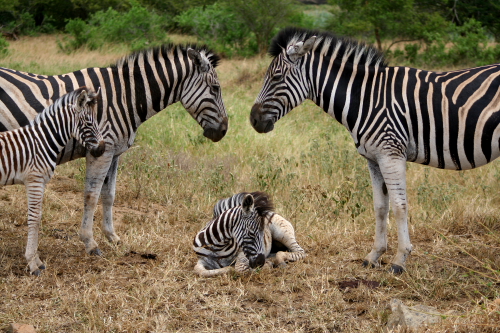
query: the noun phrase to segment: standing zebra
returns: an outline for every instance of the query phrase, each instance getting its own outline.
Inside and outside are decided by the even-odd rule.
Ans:
[[[94,156],[88,159],[96,159],[104,153],[105,144],[99,128],[95,113],[95,107],[97,103],[97,95],[89,89],[82,87],[59,98],[39,115],[33,125],[24,127],[11,131],[0,133],[0,185],[24,184],[27,190],[28,202],[28,240],[25,254],[31,274],[40,275],[40,269],[46,268],[37,254],[39,225],[41,220],[43,195],[47,182],[52,178],[56,164],[58,156],[70,139],[74,138]]]
[[[412,250],[407,221],[408,209],[406,191],[406,160],[444,169],[463,170],[482,166],[497,158],[500,154],[500,116],[500,64],[449,72],[433,72],[405,67],[388,67],[382,54],[372,47],[322,32],[288,28],[281,31],[274,39],[270,47],[270,53],[273,59],[266,74],[263,86],[251,111],[250,121],[256,132],[265,133],[273,130],[274,123],[306,99],[310,99],[347,128],[355,142],[358,152],[367,159],[372,181],[376,222],[376,231],[373,249],[365,258],[363,266],[379,266],[379,258],[387,250],[387,223],[390,200],[398,227],[398,249],[391,266],[391,272],[403,273],[406,260]]]
[[[84,243],[87,254],[103,255],[93,237],[93,218],[100,193],[103,209],[102,229],[108,240],[117,244],[120,239],[114,231],[112,209],[115,197],[116,179],[119,156],[133,144],[138,127],[145,121],[171,104],[179,101],[204,130],[204,135],[215,142],[221,140],[227,132],[228,121],[215,68],[219,61],[219,57],[205,47],[165,45],[161,47],[137,52],[123,58],[114,65],[106,68],[88,68],[62,75],[48,76],[25,73],[5,68],[0,68],[0,132],[28,125],[38,113],[60,96],[83,85],[95,90],[101,89],[102,97],[97,104],[97,118],[106,142],[106,152],[97,159],[87,159],[83,218],[80,230],[80,238]],[[71,140],[59,156],[57,161],[58,165],[77,158],[88,156],[85,148]]]
[[[251,194],[245,194],[240,204],[222,212],[207,224],[195,237],[193,243],[193,248],[199,259],[194,269],[197,274],[207,277],[222,274],[233,269],[230,265],[235,264],[236,271],[245,272],[252,268],[260,267],[265,264],[264,245],[264,217],[273,210],[273,204],[269,197],[263,193],[258,193],[255,197]]]
[[[252,240],[251,234],[248,241],[258,242],[263,241],[263,253],[266,259],[266,265],[275,266],[281,266],[289,262],[300,260],[306,257],[306,254],[297,242],[292,224],[281,216],[273,212],[271,203],[265,204],[267,212],[263,210],[259,202],[263,200],[269,200],[267,194],[260,192],[253,192],[251,193],[243,192],[234,195],[228,198],[219,200],[214,207],[214,218],[211,223],[212,229],[220,233],[220,228],[215,228],[214,225],[219,217],[227,211],[243,205],[245,200],[249,195],[256,199],[257,205],[257,210],[261,210],[260,213],[263,225],[263,238],[257,237]],[[196,236],[194,246],[196,253],[203,252],[205,248],[210,247],[208,259],[204,256],[199,254],[200,259],[195,267],[195,272],[202,276],[207,277],[213,276],[225,273],[233,269],[230,265],[235,260],[217,261],[214,258],[224,257],[222,244],[226,241],[218,242],[216,235],[209,237],[200,236],[200,234],[206,233],[207,226]],[[241,272],[247,272],[251,267],[249,261],[241,251],[236,260],[236,271]],[[271,255],[272,250],[277,248],[285,250]],[[197,250],[201,243],[198,239],[203,239],[203,251]],[[240,223],[236,219],[233,223]],[[212,261],[217,263],[211,266]]]

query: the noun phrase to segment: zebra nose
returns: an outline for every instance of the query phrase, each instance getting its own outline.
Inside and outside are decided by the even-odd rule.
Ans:
[[[273,130],[274,128],[274,123],[272,119],[268,119],[267,121],[263,115],[262,108],[262,104],[260,103],[255,103],[252,108],[250,116],[250,121],[253,128],[259,133],[267,133]]]
[[[261,253],[256,256],[255,259],[249,260],[249,264],[251,268],[253,268],[262,267],[265,263],[265,258],[264,254]]]
[[[92,156],[97,158],[98,157],[102,156],[105,150],[105,142],[101,140],[97,146],[90,149],[90,152]]]
[[[203,135],[208,138],[214,142],[218,142],[219,141],[226,135],[228,127],[228,118],[224,117],[222,121],[217,128],[206,128],[204,131]]]

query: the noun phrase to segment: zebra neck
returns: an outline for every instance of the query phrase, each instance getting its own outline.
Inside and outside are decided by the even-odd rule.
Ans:
[[[191,69],[185,66],[176,65],[176,62],[183,61],[178,54],[170,55],[156,59],[145,58],[145,55],[138,55],[133,62],[125,62],[118,68],[119,74],[124,80],[125,85],[122,89],[122,100],[127,101],[129,113],[129,117],[134,120],[134,131],[144,122],[170,105],[180,101],[180,94],[185,80],[189,75]]]
[[[347,62],[340,62],[330,58],[324,58],[322,62],[316,63],[310,61],[306,62],[306,72],[313,74],[309,76],[310,94],[309,98],[317,105],[343,125],[351,132],[356,127],[356,122],[360,120],[359,115],[365,112],[374,103],[370,98],[374,89],[379,89],[380,79],[384,74],[384,68],[381,68],[377,65],[358,65]]]
[[[33,144],[36,146],[42,146],[50,150],[52,153],[53,160],[56,161],[57,156],[63,149],[72,137],[74,123],[70,116],[65,112],[55,114],[51,110],[47,110],[47,116],[39,122],[32,125],[33,126],[28,126],[18,129],[30,134],[33,139]]]

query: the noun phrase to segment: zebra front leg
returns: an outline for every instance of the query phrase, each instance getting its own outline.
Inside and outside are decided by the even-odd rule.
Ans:
[[[39,258],[37,250],[38,246],[39,230],[42,212],[42,205],[45,188],[45,181],[41,178],[37,177],[29,180],[26,184],[26,186],[28,201],[28,237],[25,255],[31,274],[37,276],[41,274],[40,270],[45,269],[45,266]]]
[[[115,233],[113,221],[113,207],[115,198],[116,190],[116,182],[119,159],[119,156],[114,156],[105,179],[101,191],[101,199],[103,211],[102,229],[107,239],[111,242],[116,244],[120,242],[119,236]]]
[[[113,152],[107,150],[102,156],[95,158],[88,153],[86,157],[86,178],[84,200],[84,209],[82,221],[79,234],[80,238],[84,243],[86,252],[91,255],[97,255],[101,257],[102,253],[94,239],[93,234],[93,225],[94,215],[101,190],[105,178],[107,174],[113,159]]]
[[[375,238],[373,247],[370,253],[364,258],[363,266],[380,267],[379,258],[387,251],[387,223],[389,211],[389,196],[385,181],[378,164],[372,160],[368,160],[368,165],[370,173],[372,184],[374,207],[376,222]]]
[[[405,269],[405,263],[412,250],[412,246],[410,241],[407,217],[408,219],[408,210],[406,190],[406,160],[402,158],[397,158],[394,157],[382,159],[379,163],[380,169],[383,175],[387,188],[395,219],[397,224],[398,236],[398,249],[395,257],[393,258],[390,271],[396,274],[402,273]]]
[[[232,266],[227,266],[222,268],[209,270],[208,268],[207,270],[203,264],[203,261],[200,259],[197,263],[194,268],[194,272],[202,277],[212,277],[220,275],[234,271],[234,267]]]

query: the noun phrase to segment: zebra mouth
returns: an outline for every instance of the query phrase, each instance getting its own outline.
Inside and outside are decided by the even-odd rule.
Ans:
[[[105,143],[104,141],[100,141],[98,145],[89,144],[87,148],[92,156],[97,158],[98,157],[102,156],[105,151]]]
[[[260,103],[256,103],[252,108],[250,115],[250,121],[253,128],[259,133],[266,133],[271,132],[274,128],[274,122],[272,118],[270,119],[264,119],[266,118],[264,114],[263,115],[262,104]]]
[[[204,131],[203,135],[214,142],[218,142],[219,141],[225,136],[227,132],[228,126],[227,118],[221,122],[221,124],[217,127],[219,128],[205,128]]]
[[[253,269],[258,267],[262,267],[265,263],[265,258],[264,254],[261,253],[256,256],[257,257],[251,258],[249,258],[249,266]]]
[[[258,121],[257,119],[253,119],[252,124],[253,128],[259,133],[266,133],[271,132],[274,128],[274,123],[272,120],[262,121]]]

